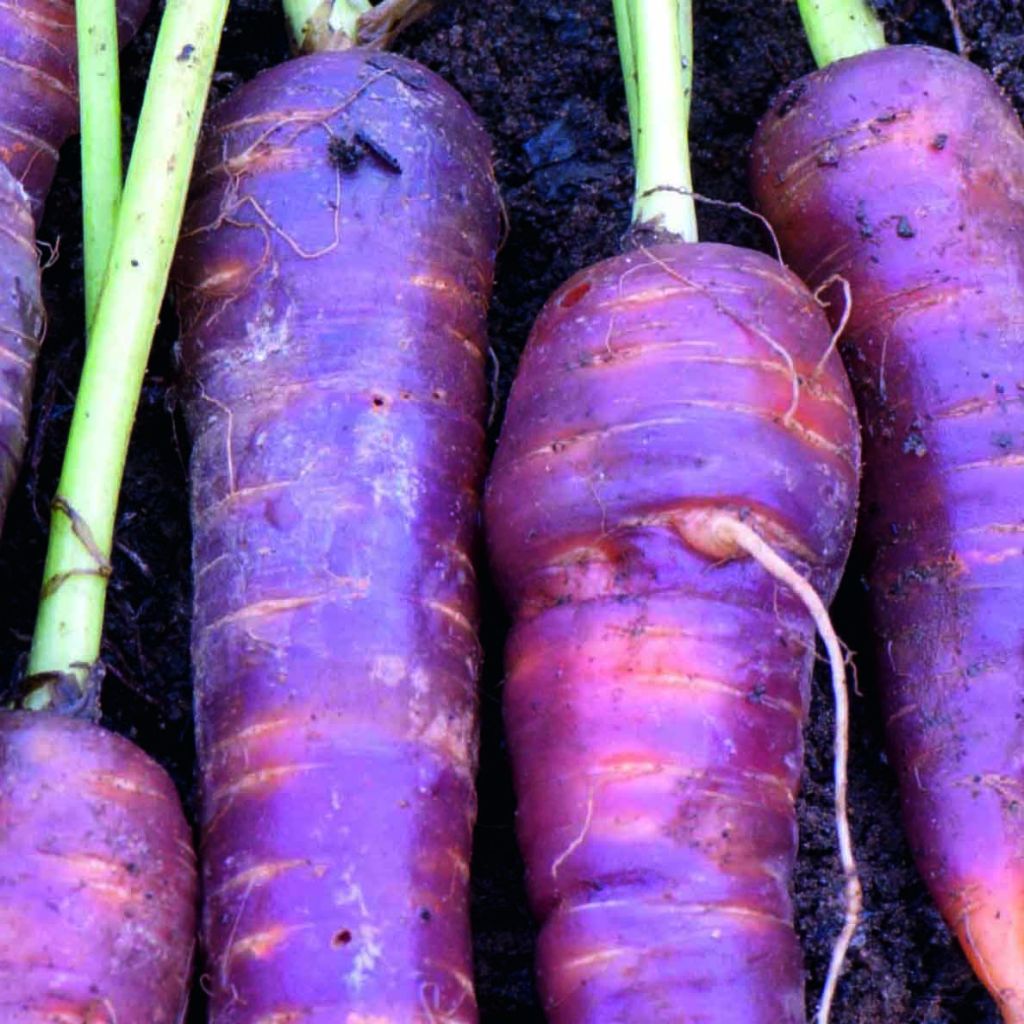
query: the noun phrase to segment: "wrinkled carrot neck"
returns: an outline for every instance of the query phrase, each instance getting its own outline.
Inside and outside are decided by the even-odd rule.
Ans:
[[[689,157],[688,134],[693,61],[692,28],[692,5],[690,0],[613,0],[627,98],[636,169],[636,184],[631,233],[635,238],[650,237],[696,242],[698,237]]]
[[[806,35],[817,66],[822,67],[842,59],[884,47],[886,43],[882,26],[866,0],[797,0]]]

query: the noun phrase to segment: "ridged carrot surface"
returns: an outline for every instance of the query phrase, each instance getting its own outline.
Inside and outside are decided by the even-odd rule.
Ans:
[[[1024,507],[1024,133],[1013,111],[984,72],[950,53],[923,47],[893,47],[841,61],[790,86],[761,124],[752,159],[754,190],[794,266],[813,286],[838,273],[852,286],[852,307],[844,352],[861,407],[865,434],[864,546],[869,553],[877,662],[892,762],[899,773],[905,822],[918,865],[938,905],[1009,1022],[1024,1022],[1024,697],[1022,684]]]
[[[473,549],[484,453],[486,315],[500,220],[488,139],[461,98],[434,75],[400,57],[355,51],[307,56],[263,73],[215,109],[209,124],[177,266],[191,427],[195,589],[194,652],[203,807],[204,937],[216,1024],[475,1021],[468,919],[468,862],[475,811],[477,618]]]
[[[803,978],[789,889],[797,842],[795,809],[814,650],[814,626],[804,607],[759,565],[716,542],[708,527],[716,513],[732,513],[770,541],[828,600],[836,586],[852,535],[858,480],[859,442],[851,395],[823,314],[796,278],[766,256],[722,245],[693,243],[642,249],[583,270],[560,288],[541,312],[522,358],[487,489],[485,516],[491,560],[514,619],[506,657],[505,714],[518,798],[518,827],[531,899],[541,921],[539,973],[548,1018],[558,1024],[635,1024],[640,1021],[791,1024],[804,1021]]]
[[[0,715],[0,886],[0,1018],[7,1024],[179,1024],[189,977],[195,922],[195,863],[190,834],[174,788],[165,772],[129,741],[87,722],[50,714],[7,712]]]

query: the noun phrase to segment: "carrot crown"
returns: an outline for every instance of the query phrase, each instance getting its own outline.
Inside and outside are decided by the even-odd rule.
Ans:
[[[383,0],[375,4],[370,0],[282,0],[293,48],[300,53],[347,49],[355,46],[384,48],[407,27],[430,12],[441,0]]]

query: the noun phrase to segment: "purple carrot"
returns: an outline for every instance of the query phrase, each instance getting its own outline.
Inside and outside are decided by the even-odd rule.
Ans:
[[[796,276],[765,255],[697,240],[686,138],[692,51],[689,3],[624,0],[615,5],[637,169],[631,251],[583,270],[557,290],[537,319],[520,363],[486,491],[485,520],[491,562],[514,621],[506,652],[505,718],[518,802],[518,830],[531,902],[541,924],[537,971],[547,1017],[554,1024],[803,1024],[804,973],[789,894],[797,844],[795,799],[802,768],[802,727],[808,712],[816,627],[826,639],[837,697],[837,820],[846,878],[846,920],[826,983],[822,1020],[857,917],[860,896],[846,818],[843,659],[824,606],[835,591],[853,534],[859,471],[858,426],[851,393],[823,311]]]
[[[865,433],[864,545],[869,554],[878,667],[892,761],[899,774],[905,821],[915,857],[934,898],[1009,1022],[1024,1022],[1024,690],[1021,685],[1024,619],[1021,615],[1024,458],[1024,134],[1013,111],[984,72],[952,54],[930,48],[901,46],[864,53],[831,65],[789,86],[761,124],[754,148],[753,187],[792,264],[813,287],[841,274],[853,295],[844,351],[862,410]]]
[[[533,904],[542,922],[538,965],[549,1019],[558,1022],[700,1021],[789,1024],[804,1020],[801,956],[793,928],[789,885],[796,849],[795,797],[802,764],[801,728],[808,707],[815,627],[802,604],[755,563],[714,537],[715,516],[737,516],[784,551],[827,599],[837,584],[852,532],[859,453],[850,391],[836,356],[819,365],[830,338],[824,315],[791,274],[762,255],[708,243],[659,246],[606,261],[575,276],[554,294],[536,323],[519,369],[488,487],[486,518],[492,563],[515,620],[508,647],[505,710],[519,803],[518,827]],[[805,382],[792,409],[794,378]]]
[[[180,1024],[191,965],[180,953],[193,945],[194,911],[194,860],[190,836],[175,790],[165,772],[131,742],[88,722],[51,714],[4,712],[0,719],[0,889],[4,893],[0,921],[0,1020],[15,1024]]]
[[[484,454],[486,316],[500,219],[488,139],[465,104],[448,85],[408,59],[356,50],[302,57],[260,75],[216,108],[210,120],[177,265],[191,431],[195,593],[193,644],[202,793],[203,931],[213,1019],[217,1024],[476,1021],[468,913],[468,864],[475,812],[477,615],[472,551]]]

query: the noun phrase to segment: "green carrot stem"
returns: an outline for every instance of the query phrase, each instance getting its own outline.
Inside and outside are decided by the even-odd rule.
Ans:
[[[122,191],[121,114],[119,80],[119,48],[115,0],[78,0],[76,8],[81,134],[84,272],[86,325],[92,322],[106,269]]]
[[[693,67],[692,0],[616,0],[615,11],[620,50],[627,81],[627,101],[629,105],[636,169],[636,188],[633,212],[633,227],[652,229],[663,235],[673,235],[685,241],[698,240],[689,157],[688,130]],[[635,86],[628,84],[632,70]]]
[[[195,150],[228,0],[168,0],[159,32],[112,245],[107,278],[100,295],[76,401],[62,473],[54,503],[42,593],[28,671],[37,683],[22,703],[40,710],[59,703],[52,675],[60,676],[64,692],[72,681],[85,699],[98,655],[117,501],[133,420],[183,212]]]
[[[637,109],[637,80],[634,49],[632,38],[628,0],[613,0],[613,5],[618,38],[618,46],[622,69],[632,146],[635,153],[637,145],[636,129]]]
[[[886,43],[882,26],[866,0],[797,0],[806,35],[817,66],[822,67],[841,59],[884,47]]]
[[[304,52],[307,39],[314,30],[314,25],[319,21],[324,19],[324,12],[329,10],[329,0],[283,0],[283,8],[292,48],[297,52]]]

